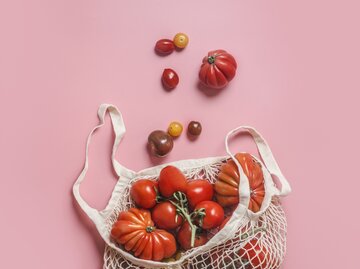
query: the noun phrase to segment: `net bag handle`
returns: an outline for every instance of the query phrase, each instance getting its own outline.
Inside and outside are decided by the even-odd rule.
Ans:
[[[227,153],[228,153],[238,166],[242,167],[241,166],[233,155],[229,150],[228,141],[231,136],[234,136],[239,133],[244,131],[250,134],[254,140],[258,150],[259,154],[271,176],[273,177],[277,177],[281,185],[280,189],[276,187],[275,182],[274,184],[276,188],[276,195],[280,196],[284,196],[288,195],[291,191],[290,185],[288,181],[282,173],[273,155],[269,146],[266,141],[256,129],[252,127],[248,126],[239,126],[228,133],[225,139],[225,144]],[[249,191],[248,179],[246,178],[247,183],[240,181],[240,187],[239,194],[241,199],[241,195],[246,195]],[[240,178],[241,178],[243,171],[239,170],[240,174]],[[247,188],[248,192],[244,192],[243,188]]]
[[[89,151],[89,147],[93,134],[100,128],[105,125],[105,117],[107,112],[109,112],[115,137],[113,146],[112,151],[111,158],[114,169],[118,177],[122,176],[131,177],[136,173],[119,164],[115,159],[115,155],[121,140],[125,134],[126,130],[122,115],[115,105],[108,104],[101,104],[98,111],[99,124],[93,128],[89,135],[87,139],[86,148],[85,161],[83,169],[80,174],[73,186],[73,193],[75,198],[82,209],[89,217],[95,224],[99,224],[102,219],[98,210],[91,207],[82,197],[80,193],[80,186],[86,175],[89,165],[89,160],[88,156]]]

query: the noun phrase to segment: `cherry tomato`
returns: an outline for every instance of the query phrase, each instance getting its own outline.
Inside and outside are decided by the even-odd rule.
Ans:
[[[165,88],[168,89],[173,89],[177,86],[179,82],[179,78],[177,74],[173,69],[167,68],[168,69],[164,69],[162,76],[162,82]]]
[[[168,130],[168,134],[172,136],[172,137],[176,137],[180,136],[183,130],[183,127],[181,123],[177,122],[171,122],[169,125]]]
[[[185,48],[188,45],[189,39],[187,35],[183,33],[180,33],[176,34],[173,40],[175,46],[181,49]]]
[[[182,172],[177,168],[174,166],[167,166],[161,170],[158,183],[160,192],[164,197],[168,198],[172,196],[174,192],[180,191],[184,193],[186,193],[187,187],[187,182],[186,178]]]
[[[185,250],[191,249],[191,228],[188,222],[187,221],[183,223],[177,234],[177,240],[181,247]],[[205,232],[200,232],[196,234],[195,239],[194,247],[198,247],[203,245],[207,243],[207,237]]]
[[[266,269],[267,267],[267,260],[268,252],[265,246],[260,244],[260,240],[259,242],[257,238],[250,240],[244,247],[239,250],[239,255],[241,256],[241,260],[246,261],[244,262],[249,262],[249,268],[253,268]]]
[[[173,52],[175,48],[173,41],[169,39],[160,39],[162,40],[158,40],[155,46],[155,49],[157,53],[162,54],[169,54]]]
[[[155,181],[150,180],[146,179],[142,179],[137,181],[132,185],[130,192],[131,197],[134,201],[137,206],[142,208],[149,209],[155,206],[156,205],[157,191],[157,182]]]
[[[152,218],[158,228],[169,230],[174,229],[178,227],[182,224],[183,218],[179,215],[178,215],[176,211],[176,207],[171,203],[166,201],[167,202],[163,202],[156,205],[152,212]]]
[[[204,201],[202,202],[198,203],[194,210],[198,210],[204,207],[206,216],[203,219],[201,227],[204,229],[211,229],[220,226],[224,219],[224,211],[222,207],[217,203],[212,201]]]
[[[188,182],[187,191],[187,196],[188,202],[191,208],[193,208],[199,203],[203,201],[207,201],[212,200],[212,198],[214,193],[212,185],[206,180],[193,180],[195,181]]]

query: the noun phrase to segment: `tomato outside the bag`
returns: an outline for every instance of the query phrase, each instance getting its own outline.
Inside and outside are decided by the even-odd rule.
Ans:
[[[143,208],[148,209],[152,208],[156,205],[157,191],[157,182],[155,181],[150,180],[146,179],[142,179],[137,181],[132,185],[130,192],[131,197],[134,201],[137,206]]]
[[[203,201],[207,201],[212,200],[213,196],[214,193],[212,184],[207,181],[208,180],[198,179],[200,180],[195,180],[188,182],[187,187],[187,196],[188,202],[191,208],[193,208],[199,203]]]
[[[186,193],[187,187],[187,180],[183,173],[177,168],[174,166],[167,166],[161,170],[158,183],[161,195],[167,198],[171,197],[174,193],[179,191],[185,193]]]
[[[135,208],[132,208],[127,211],[121,212],[117,220],[114,224],[111,231],[111,237],[118,243],[124,246],[125,250],[132,252],[135,256],[145,260],[161,261],[165,258],[168,258],[175,254],[176,250],[176,242],[173,235],[164,230],[158,229],[155,228],[149,211]]]
[[[199,76],[200,81],[205,85],[210,88],[219,89],[223,88],[234,78],[236,73],[237,65],[236,61],[232,55],[228,53],[224,50],[216,50],[214,51],[210,51],[207,56],[203,58],[203,61],[200,69]]]
[[[239,172],[237,166],[233,160],[230,160],[221,166],[217,181],[216,181],[214,186],[215,192],[215,197],[219,204],[225,207],[236,205],[239,203],[239,183],[240,179]],[[249,209],[254,212],[258,212],[260,210],[265,194],[264,179],[262,169],[260,165],[250,154],[246,153],[241,153],[234,155],[239,162],[249,180],[250,190],[250,196]]]

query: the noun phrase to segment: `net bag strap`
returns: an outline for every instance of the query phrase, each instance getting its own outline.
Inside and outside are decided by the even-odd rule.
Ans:
[[[291,192],[291,188],[289,183],[282,173],[273,155],[269,146],[266,141],[257,130],[251,127],[247,126],[241,126],[234,129],[228,133],[225,140],[227,154],[228,153],[234,161],[236,160],[229,150],[228,141],[230,137],[244,131],[250,134],[253,138],[259,152],[260,156],[264,163],[267,169],[273,178],[276,177],[281,184],[281,188],[276,188],[276,195],[282,196],[286,196]],[[240,183],[240,188],[244,187],[249,188],[248,184],[244,183],[242,187]],[[239,163],[236,161],[237,165]],[[241,171],[240,174],[241,176]]]
[[[118,163],[115,159],[115,155],[120,142],[126,131],[123,119],[121,114],[117,108],[113,105],[107,104],[103,104],[99,106],[98,112],[99,124],[93,128],[88,136],[86,146],[86,150],[85,161],[83,169],[80,174],[73,186],[73,193],[75,198],[82,209],[89,217],[95,224],[100,224],[102,219],[99,211],[91,207],[82,197],[80,193],[80,187],[81,183],[84,179],[88,169],[89,164],[88,155],[90,142],[92,137],[96,130],[104,126],[106,113],[109,112],[113,128],[115,134],[115,138],[112,150],[111,158],[113,166],[115,171],[118,176],[125,176],[130,177],[136,173],[124,167]]]

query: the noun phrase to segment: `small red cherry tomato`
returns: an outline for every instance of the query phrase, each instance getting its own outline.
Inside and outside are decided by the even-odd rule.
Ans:
[[[155,49],[157,53],[167,55],[165,54],[169,54],[173,52],[175,48],[173,41],[169,39],[160,39],[162,40],[158,40],[155,46]]]
[[[164,69],[162,76],[162,82],[165,88],[168,89],[173,89],[177,86],[179,82],[179,78],[177,74],[173,69],[167,68],[168,69]]]
[[[244,262],[249,262],[250,268],[260,268],[264,269],[267,268],[267,257],[269,253],[268,252],[265,246],[261,244],[259,240],[255,238],[255,239],[250,240],[244,247],[239,250],[239,255],[241,256],[241,260],[246,261]]]
[[[174,193],[175,192],[180,191],[184,193],[186,193],[187,187],[187,180],[183,173],[177,168],[174,166],[167,166],[161,170],[159,177],[158,186],[159,184],[159,190],[162,195],[163,196],[167,198],[171,197]]]
[[[206,180],[193,180],[195,181],[188,182],[187,191],[187,196],[188,202],[191,208],[193,208],[199,203],[203,201],[207,201],[212,200],[214,192],[213,190],[213,186]]]
[[[150,180],[146,179],[142,179],[137,181],[132,185],[130,192],[130,196],[134,201],[137,206],[142,208],[149,209],[155,206],[156,205],[157,191],[157,182]]]
[[[176,211],[176,207],[171,203],[167,201],[163,202],[156,205],[152,212],[152,218],[158,228],[169,230],[170,230],[174,229],[178,227],[182,224],[183,218],[179,215],[178,215]]]
[[[187,221],[183,223],[177,234],[177,240],[181,247],[185,250],[191,249],[191,228],[188,222]],[[206,233],[202,232],[200,233],[196,233],[195,238],[194,247],[198,247],[203,245],[207,243],[208,239],[207,238]]]
[[[212,201],[204,201],[202,202],[198,203],[194,210],[205,209],[205,217],[204,217],[200,226],[204,229],[211,229],[217,227],[221,225],[224,219],[224,211],[222,207],[217,203]]]

